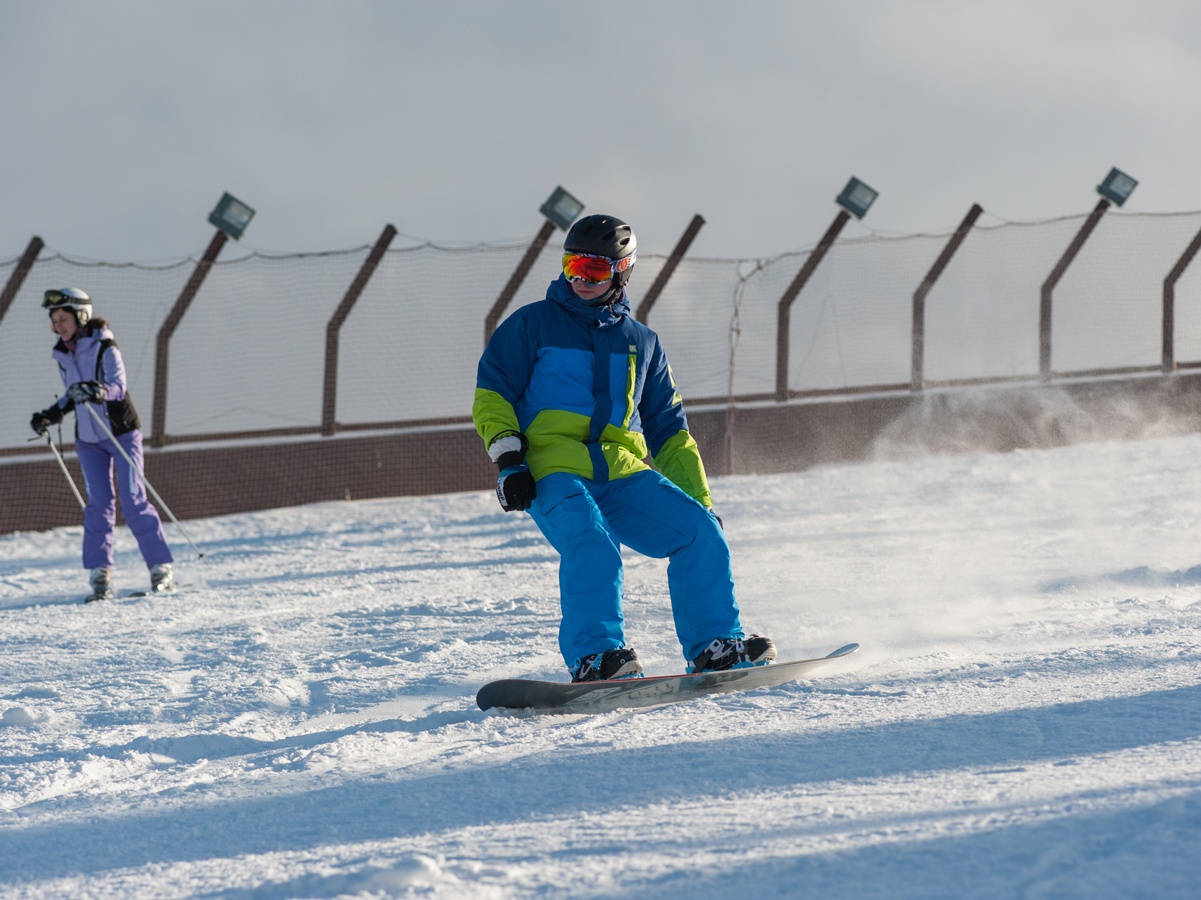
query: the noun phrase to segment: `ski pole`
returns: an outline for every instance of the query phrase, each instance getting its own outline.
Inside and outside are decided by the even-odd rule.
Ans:
[[[86,510],[86,504],[71,475],[64,462],[63,458],[55,444],[53,439],[49,432],[44,432],[49,447],[53,453],[71,489],[81,508]]]
[[[140,468],[134,464],[132,459],[118,441],[102,417],[94,408],[91,403],[85,402],[84,405],[108,438],[115,446],[136,474],[143,485],[168,515],[197,554],[199,559],[203,559],[205,555],[196,545],[178,519],[149,482]]]

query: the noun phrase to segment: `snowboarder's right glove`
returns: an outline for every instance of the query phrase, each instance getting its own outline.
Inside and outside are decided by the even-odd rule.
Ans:
[[[62,418],[62,412],[57,405],[54,405],[43,411],[34,412],[31,418],[30,426],[33,431],[40,436],[45,435],[50,426],[59,422]]]
[[[508,511],[520,511],[528,509],[536,495],[535,481],[524,461],[528,445],[526,437],[520,433],[511,433],[493,442],[488,451],[491,459],[498,465],[499,471],[496,489],[498,499],[503,510]]]

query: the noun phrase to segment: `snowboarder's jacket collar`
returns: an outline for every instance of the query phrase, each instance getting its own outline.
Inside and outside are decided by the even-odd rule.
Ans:
[[[611,304],[596,306],[584,301],[577,297],[565,276],[561,274],[548,288],[547,297],[565,307],[576,317],[595,322],[600,327],[615,325],[630,314],[630,305],[627,292],[623,289],[618,299]]]

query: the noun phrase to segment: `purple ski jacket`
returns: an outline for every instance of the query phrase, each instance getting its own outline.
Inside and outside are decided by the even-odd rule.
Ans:
[[[65,388],[77,382],[96,381],[102,386],[105,402],[89,404],[104,417],[114,436],[140,428],[139,416],[127,394],[126,377],[122,357],[110,329],[106,325],[90,321],[79,331],[72,347],[60,339],[51,351]],[[76,409],[76,441],[99,443],[108,439],[93,416],[84,409]],[[57,405],[64,413],[75,408],[74,402],[65,394],[57,400]]]

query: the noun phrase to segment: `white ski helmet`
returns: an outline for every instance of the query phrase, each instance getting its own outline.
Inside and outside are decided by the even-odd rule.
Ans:
[[[44,294],[42,306],[52,312],[56,309],[70,309],[75,315],[78,326],[82,328],[90,319],[92,315],[92,303],[89,295],[80,289],[72,288],[46,290]]]

